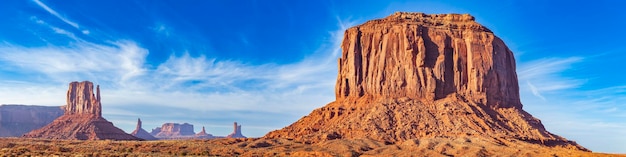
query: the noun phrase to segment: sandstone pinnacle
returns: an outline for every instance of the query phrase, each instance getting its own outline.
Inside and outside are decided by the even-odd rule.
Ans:
[[[140,140],[140,139],[124,132],[102,117],[101,112],[102,108],[101,103],[99,86],[96,87],[96,92],[94,95],[93,87],[93,83],[88,81],[81,82],[73,82],[69,84],[69,88],[67,94],[67,102],[64,115],[56,119],[51,123],[41,128],[32,131],[22,136],[24,137],[31,138],[62,139],[93,140],[111,139],[109,140]]]
[[[69,88],[67,94],[67,99],[66,110],[65,114],[71,115],[76,114],[88,114],[96,116],[101,118],[101,108],[100,93],[99,84],[96,88],[96,92],[94,94],[93,83],[86,81],[82,82],[74,82],[70,83]]]
[[[241,129],[241,125],[238,125],[237,122],[234,122],[233,127],[233,132],[226,137],[229,138],[246,138],[243,134],[242,136]]]
[[[139,117],[137,122],[136,129],[130,134],[132,135],[139,138],[146,140],[157,140],[157,138],[156,138],[149,133],[145,130],[142,127],[142,122]]]

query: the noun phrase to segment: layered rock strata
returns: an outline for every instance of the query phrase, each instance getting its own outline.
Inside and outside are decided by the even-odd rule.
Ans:
[[[455,138],[469,136],[505,141],[511,139],[546,145],[586,150],[576,143],[546,131],[539,120],[523,110],[520,102],[514,55],[501,40],[488,29],[475,21],[474,17],[467,14],[441,14],[435,15],[399,12],[385,18],[370,21],[346,30],[341,48],[342,54],[338,61],[338,75],[336,83],[336,101],[316,110],[287,127],[268,133],[264,138],[285,138],[312,143],[336,139],[355,139],[364,138],[393,143],[414,139],[428,137]]]
[[[69,84],[69,88],[67,94],[67,102],[64,115],[56,119],[51,123],[43,127],[23,135],[23,137],[32,138],[61,139],[94,140],[101,140],[105,139],[116,140],[140,140],[140,139],[124,132],[124,131],[116,127],[110,122],[103,118],[101,114],[102,108],[101,103],[99,86],[96,86],[96,93],[94,94],[93,82],[84,81],[82,82],[73,82]]]
[[[23,105],[0,105],[0,137],[19,137],[24,134],[36,129],[40,128],[50,123],[55,119],[59,117],[65,113],[62,108],[58,106],[45,106]]]

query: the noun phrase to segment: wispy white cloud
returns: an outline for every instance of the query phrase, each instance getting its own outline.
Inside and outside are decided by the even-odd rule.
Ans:
[[[77,41],[82,40],[79,38],[73,33],[64,29],[58,28],[60,27],[53,26],[46,22],[42,20],[35,16],[32,16],[30,19],[36,23],[46,27],[50,29],[55,33],[66,36],[66,37],[70,38],[75,41]]]
[[[158,24],[157,23],[154,27],[150,28],[157,33],[166,36],[164,37],[169,37],[171,33],[171,31],[165,24],[161,23]]]
[[[137,76],[142,74],[144,70],[142,66],[148,53],[145,49],[138,47],[135,43],[128,41],[120,41],[114,43],[110,46],[84,42],[79,42],[68,47],[54,46],[40,47],[34,48],[15,45],[0,45],[0,61],[6,63],[5,70],[16,69],[45,74],[59,81],[66,81],[69,79],[75,79],[86,76],[96,76],[106,79],[113,79],[110,81],[124,81],[131,77]]]
[[[622,121],[615,121],[611,119],[619,119],[620,115],[626,115],[626,97],[626,86],[620,86],[589,90],[588,87],[584,88],[587,81],[583,75],[577,74],[576,77],[566,74],[578,68],[578,63],[582,63],[587,59],[580,57],[569,57],[567,58],[544,58],[520,63],[518,71],[518,76],[520,83],[526,82],[526,85],[520,84],[520,90],[525,110],[542,120],[543,123],[549,131],[566,137],[571,140],[575,140],[580,144],[594,150],[626,150],[626,138],[615,138],[618,137],[626,137],[626,122]],[[604,145],[599,143],[612,143],[612,148],[608,148]]]
[[[561,75],[561,72],[572,69],[574,64],[582,61],[584,59],[580,57],[570,57],[566,58],[544,58],[522,63],[517,67],[519,67],[517,71],[518,75],[519,82],[526,82],[526,86],[521,86],[529,88],[521,88],[529,90],[535,96],[541,99],[546,99],[542,95],[543,92],[549,92],[562,90],[576,88],[583,84],[585,81],[584,79],[576,78],[568,78]]]
[[[533,95],[538,97],[542,99],[543,100],[545,100],[545,96],[544,98],[539,91],[534,85],[527,81],[528,82],[526,82]]]
[[[299,62],[281,65],[272,63],[254,64],[231,60],[222,60],[202,55],[193,56],[185,52],[170,56],[167,60],[161,63],[146,63],[146,59],[149,54],[148,50],[131,41],[123,40],[101,44],[92,43],[80,39],[68,46],[25,47],[13,44],[0,44],[0,62],[3,66],[0,70],[13,72],[37,74],[39,78],[34,82],[17,84],[8,79],[0,82],[0,103],[20,103],[29,104],[60,105],[64,103],[64,95],[68,81],[90,80],[101,85],[105,117],[111,117],[112,121],[123,128],[134,128],[131,124],[137,116],[143,115],[149,117],[160,112],[179,117],[196,117],[222,125],[220,121],[211,121],[210,115],[218,115],[223,118],[231,118],[245,124],[264,123],[250,126],[250,136],[261,136],[268,131],[285,126],[316,108],[334,100],[334,86],[337,69],[336,61],[340,53],[340,46],[344,29],[355,23],[343,22],[337,30],[329,32],[326,42],[311,55]],[[150,106],[147,108],[123,112],[127,108],[133,106]],[[160,122],[168,122],[164,118],[155,118]],[[32,95],[38,95],[38,99],[32,99]],[[45,94],[39,93],[46,90]]]
[[[90,32],[90,31],[86,29],[82,30],[81,29],[79,25],[75,22],[72,21],[67,18],[62,16],[56,11],[51,8],[39,0],[33,0],[36,4],[45,10],[52,15],[56,17],[67,24],[79,30],[84,34],[89,34]]]

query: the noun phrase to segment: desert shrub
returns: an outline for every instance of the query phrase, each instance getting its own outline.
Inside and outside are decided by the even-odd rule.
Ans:
[[[65,152],[69,152],[73,151],[69,148],[61,146],[57,147],[55,149],[56,152],[61,152],[61,153]]]
[[[15,149],[17,154],[20,155],[24,154],[28,152],[30,152],[29,148],[23,147],[19,147]]]

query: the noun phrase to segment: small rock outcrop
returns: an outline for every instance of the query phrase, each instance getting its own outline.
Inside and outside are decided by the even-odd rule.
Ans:
[[[67,102],[64,115],[56,119],[51,123],[39,129],[32,131],[22,136],[28,138],[64,139],[89,140],[102,140],[106,139],[113,140],[142,140],[138,138],[126,133],[122,130],[116,127],[110,122],[103,118],[101,113],[102,109],[101,103],[99,86],[96,86],[95,93],[94,92],[93,83],[88,81],[81,82],[73,82],[69,84],[69,88],[67,94]]]
[[[139,138],[146,140],[157,140],[157,138],[156,138],[149,133],[145,130],[142,127],[142,123],[141,119],[138,118],[138,120],[136,128],[131,134],[132,135]]]
[[[199,133],[195,134],[195,138],[206,139],[215,138],[212,134],[208,134],[205,129],[205,127],[203,126],[201,131]]]
[[[557,146],[581,150],[586,149],[572,141],[548,132],[538,119],[523,110],[520,98],[514,56],[501,39],[494,35],[490,30],[476,22],[472,16],[467,14],[432,14],[399,12],[382,19],[372,20],[346,30],[341,48],[342,54],[338,61],[338,73],[335,92],[336,100],[325,106],[318,109],[285,128],[268,133],[264,138],[285,138],[312,143],[337,139],[372,139],[389,143],[396,143],[413,139],[442,137],[447,138],[455,138],[468,136],[501,141],[517,140],[549,146]]]
[[[166,123],[159,127],[158,127],[152,130],[151,134],[155,137],[161,139],[173,139],[188,138],[194,136],[195,134],[193,125],[186,123],[181,124],[177,123]]]
[[[237,122],[234,122],[233,127],[233,132],[226,137],[229,138],[246,138],[246,137],[242,135],[241,130],[241,125],[238,125]]]
[[[50,123],[55,119],[59,117],[65,113],[62,108],[58,106],[46,106],[24,105],[10,105],[4,104],[0,106],[0,137],[19,137],[26,133],[31,131],[42,127]]]

